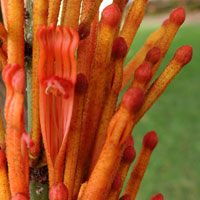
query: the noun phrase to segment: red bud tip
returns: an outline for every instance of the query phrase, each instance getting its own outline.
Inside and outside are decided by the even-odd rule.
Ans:
[[[134,146],[134,141],[133,136],[130,136],[127,141],[126,146],[126,147],[130,146]]]
[[[128,48],[126,42],[123,37],[118,37],[114,40],[112,50],[112,56],[115,58],[122,58],[126,56]]]
[[[113,189],[116,190],[120,189],[120,188],[122,185],[122,181],[121,174],[119,173],[117,173],[114,179],[112,186]]]
[[[169,22],[169,19],[167,19],[163,21],[162,26],[167,26]]]
[[[119,200],[131,200],[131,199],[130,195],[126,194],[122,196]]]
[[[1,166],[5,165],[6,159],[5,153],[1,150],[0,151],[0,169],[1,167]]]
[[[149,62],[145,62],[143,63],[136,69],[135,73],[135,77],[134,77],[137,81],[141,83],[145,83],[149,82],[152,76],[152,66]]]
[[[113,27],[117,25],[121,17],[121,15],[119,7],[115,4],[114,3],[110,5],[105,8],[102,13],[102,19],[101,19],[103,23],[105,23]]]
[[[89,36],[90,32],[90,28],[83,23],[82,22],[79,26],[78,32],[79,34],[80,40],[82,40],[88,36]]]
[[[137,87],[131,87],[133,88],[129,88],[124,94],[122,99],[122,103],[123,107],[124,107],[131,112],[137,112],[140,108],[142,105],[144,101],[144,94],[141,88]]]
[[[25,76],[24,69],[20,68],[14,75],[12,81],[12,85],[15,91],[16,90],[18,92],[22,93],[26,92],[24,91],[25,89]]]
[[[79,73],[77,76],[77,78],[75,86],[75,90],[76,92],[81,94],[86,93],[88,86],[88,81],[86,77],[83,73]]]
[[[176,51],[174,58],[175,59],[179,62],[183,64],[184,65],[185,65],[190,62],[191,58],[192,60],[193,51],[192,47],[190,45],[186,45],[181,47]]]
[[[21,193],[17,193],[16,195],[15,193],[15,197],[14,195],[11,200],[29,200],[29,199],[26,195]]]
[[[158,138],[156,133],[155,131],[151,131],[147,133],[143,138],[143,143],[144,147],[149,148],[151,150],[153,150],[156,146],[158,142]]]
[[[160,53],[160,48],[158,47],[154,47],[150,49],[147,54],[145,60],[151,63],[153,64],[151,65],[153,65],[159,61],[161,52]]]
[[[124,151],[123,156],[123,160],[128,163],[132,163],[134,160],[136,156],[136,152],[134,146],[128,146]]]
[[[178,8],[177,8],[171,12],[170,17],[170,21],[171,21],[177,24],[178,25],[184,24],[183,23],[185,20],[186,15],[185,10],[184,8],[180,7]]]
[[[164,199],[163,195],[159,193],[160,194],[157,194],[153,196],[152,196],[150,200],[164,200]]]
[[[65,183],[59,182],[61,183],[57,183],[52,186],[49,192],[49,199],[52,200],[67,200],[68,198],[68,192],[67,187],[63,184]]]

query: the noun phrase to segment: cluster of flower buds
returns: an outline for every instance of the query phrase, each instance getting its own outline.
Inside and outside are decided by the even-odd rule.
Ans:
[[[144,136],[142,146],[133,168],[130,167],[135,159],[136,155],[132,133],[134,127],[159,97],[178,73],[192,58],[192,47],[188,45],[180,47],[162,73],[153,81],[156,73],[169,47],[179,28],[185,20],[185,10],[181,7],[172,11],[168,19],[164,21],[160,28],[149,36],[143,46],[129,62],[124,67],[125,59],[144,16],[147,0],[136,0],[130,3],[126,14],[125,10],[128,0],[115,0],[99,14],[99,10],[102,0],[33,0],[33,8],[22,0],[1,0],[1,6],[4,24],[0,24],[0,66],[3,71],[2,75],[6,88],[6,95],[4,113],[6,125],[4,130],[3,121],[0,117],[0,200],[16,200],[43,199],[31,196],[34,192],[29,179],[29,167],[39,170],[45,166],[48,166],[48,175],[49,195],[44,199],[59,200],[134,200],[138,192],[152,153],[158,142],[158,137],[156,131],[150,131]],[[31,85],[27,86],[27,96],[25,94],[25,63],[24,59],[26,55],[25,46],[25,6],[30,9],[33,14],[31,19],[32,31],[32,52]],[[26,134],[24,115],[24,100],[26,96],[28,103],[28,129],[30,133]],[[117,101],[121,91],[126,87],[131,82],[118,105]],[[159,193],[151,197],[151,200],[164,200],[163,195]],[[30,83],[30,74],[27,78],[27,84]],[[124,185],[126,177],[129,181]],[[131,176],[127,177],[129,169]],[[122,187],[126,187],[122,194]]]

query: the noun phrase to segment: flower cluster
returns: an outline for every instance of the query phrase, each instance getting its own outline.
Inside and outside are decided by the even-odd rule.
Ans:
[[[151,131],[145,134],[142,146],[123,193],[121,195],[122,188],[130,167],[136,156],[132,131],[134,127],[159,97],[178,73],[192,58],[192,47],[188,45],[179,48],[172,59],[155,81],[152,81],[175,35],[185,19],[185,10],[181,6],[171,12],[169,18],[164,21],[160,28],[148,37],[143,46],[123,69],[125,59],[144,16],[147,0],[136,0],[130,4],[126,14],[125,10],[128,0],[115,0],[99,14],[99,10],[102,0],[35,0],[25,4],[23,0],[1,0],[1,7],[3,15],[4,25],[0,23],[0,37],[1,41],[0,56],[2,75],[6,88],[6,97],[4,111],[6,125],[5,132],[2,120],[0,120],[0,200],[22,200],[33,199],[29,190],[30,178],[29,167],[40,170],[43,166],[48,166],[48,174],[49,196],[45,199],[56,200],[134,200],[137,194],[152,153],[158,142],[158,137],[156,131]],[[30,20],[32,27],[32,50],[31,75],[27,76],[27,82],[25,82],[25,62],[26,50],[26,41],[24,36],[26,32],[24,7],[29,5],[28,11],[34,12]],[[24,98],[27,97],[29,111],[28,116],[30,134],[26,132],[24,114]],[[121,91],[130,83],[123,96],[121,102],[116,104]],[[164,200],[163,194],[155,194],[150,200]],[[31,77],[32,85],[27,85],[27,96],[25,94],[26,85]]]

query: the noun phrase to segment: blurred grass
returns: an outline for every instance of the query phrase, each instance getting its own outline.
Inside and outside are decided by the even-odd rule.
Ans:
[[[166,200],[198,200],[200,196],[199,184],[200,186],[200,127],[200,118],[199,114],[200,108],[200,24],[186,24],[179,30],[160,68],[159,72],[161,72],[173,56],[177,48],[183,45],[188,44],[193,47],[193,60],[186,66],[182,70],[165,91],[164,93],[152,107],[135,128],[133,133],[135,141],[135,146],[138,155],[142,143],[142,139],[145,133],[151,130],[155,130],[158,134],[159,139],[159,143],[153,153],[147,170],[136,199],[141,200],[148,200],[153,195],[160,192],[163,193]],[[128,59],[132,57],[143,44],[148,35],[155,30],[158,25],[148,26],[142,25],[133,43]]]

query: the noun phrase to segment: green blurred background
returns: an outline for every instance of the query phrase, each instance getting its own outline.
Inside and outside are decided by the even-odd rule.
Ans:
[[[177,48],[187,44],[193,46],[193,60],[186,66],[182,70],[172,82],[162,95],[138,124],[135,128],[133,132],[137,154],[139,153],[141,147],[143,135],[150,130],[155,130],[158,134],[159,142],[155,150],[152,155],[150,162],[136,199],[141,200],[147,200],[153,195],[160,192],[163,194],[166,200],[196,200],[200,199],[200,192],[199,188],[200,184],[200,110],[200,11],[199,9],[200,1],[196,1],[196,6],[188,1],[150,1],[148,6],[146,15],[134,41],[130,52],[127,59],[128,60],[140,49],[149,34],[156,30],[161,24],[164,19],[168,17],[168,11],[177,6],[182,6],[186,7],[187,13],[187,19],[178,32],[159,70],[158,74],[163,70],[173,56]]]

